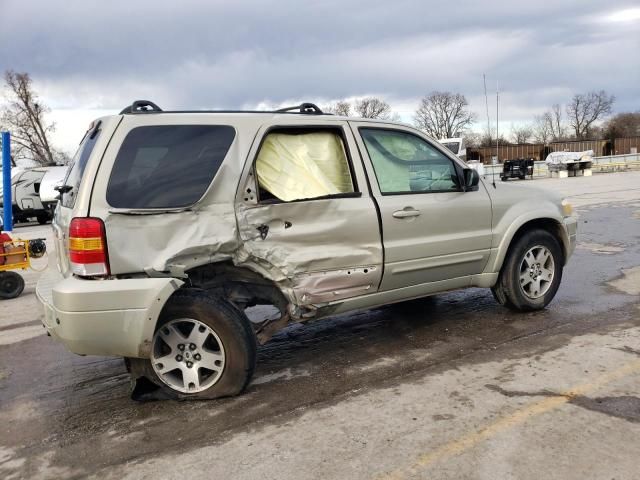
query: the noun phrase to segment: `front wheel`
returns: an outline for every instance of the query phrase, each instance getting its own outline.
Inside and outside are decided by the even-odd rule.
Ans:
[[[510,249],[496,284],[492,289],[493,295],[500,304],[517,311],[529,311],[542,309],[550,303],[555,295],[561,282],[564,258],[561,247],[557,239],[552,234],[545,230],[530,230],[517,239]]]
[[[256,345],[255,336],[246,316],[225,300],[210,296],[207,292],[198,290],[185,290],[174,293],[161,314],[151,345],[151,355],[149,359],[129,359],[136,371],[142,362],[144,376],[176,398],[216,398],[235,395],[242,392],[251,379],[256,363]]]

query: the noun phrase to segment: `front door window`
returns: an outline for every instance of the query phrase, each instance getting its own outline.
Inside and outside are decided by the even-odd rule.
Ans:
[[[397,194],[458,191],[459,187],[455,168],[452,161],[444,154],[418,136],[402,131],[374,128],[361,128],[360,132],[365,144],[375,172],[380,191],[384,195]]]

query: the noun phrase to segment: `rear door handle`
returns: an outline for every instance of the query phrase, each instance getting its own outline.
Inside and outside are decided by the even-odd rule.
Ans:
[[[396,211],[392,214],[394,218],[402,218],[415,217],[420,215],[420,211],[412,208],[407,208],[409,209],[405,209]]]

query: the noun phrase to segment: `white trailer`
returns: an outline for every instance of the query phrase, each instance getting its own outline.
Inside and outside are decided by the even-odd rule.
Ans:
[[[53,216],[53,212],[58,202],[59,192],[55,190],[55,187],[62,185],[66,176],[68,170],[68,166],[58,166],[54,167],[49,167],[41,181],[40,188],[40,199],[44,209],[50,213],[51,217]]]
[[[15,223],[28,221],[35,217],[40,224],[44,224],[51,220],[51,214],[43,204],[40,197],[40,190],[43,178],[50,169],[59,167],[38,167],[19,171],[12,175],[12,208],[14,221]],[[0,196],[0,206],[5,207]]]

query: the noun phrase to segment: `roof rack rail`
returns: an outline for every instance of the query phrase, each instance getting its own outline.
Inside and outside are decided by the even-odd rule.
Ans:
[[[146,100],[136,100],[130,105],[124,108],[120,113],[121,115],[126,114],[151,113],[152,112],[162,112],[162,109],[154,103],[150,101]]]
[[[159,106],[152,102],[147,100],[136,100],[130,105],[124,108],[120,113],[121,115],[128,114],[138,114],[157,113],[161,112],[168,113],[258,113],[262,114],[275,113],[287,113],[296,114],[296,113],[312,115],[332,115],[329,113],[325,113],[315,104],[306,102],[299,105],[279,109],[270,111],[264,110],[257,111],[243,110],[177,110],[163,111]]]
[[[289,107],[282,108],[274,111],[277,113],[282,113],[289,112],[297,110],[301,113],[306,114],[311,114],[322,115],[323,111],[316,105],[312,103],[301,103],[300,105]]]

